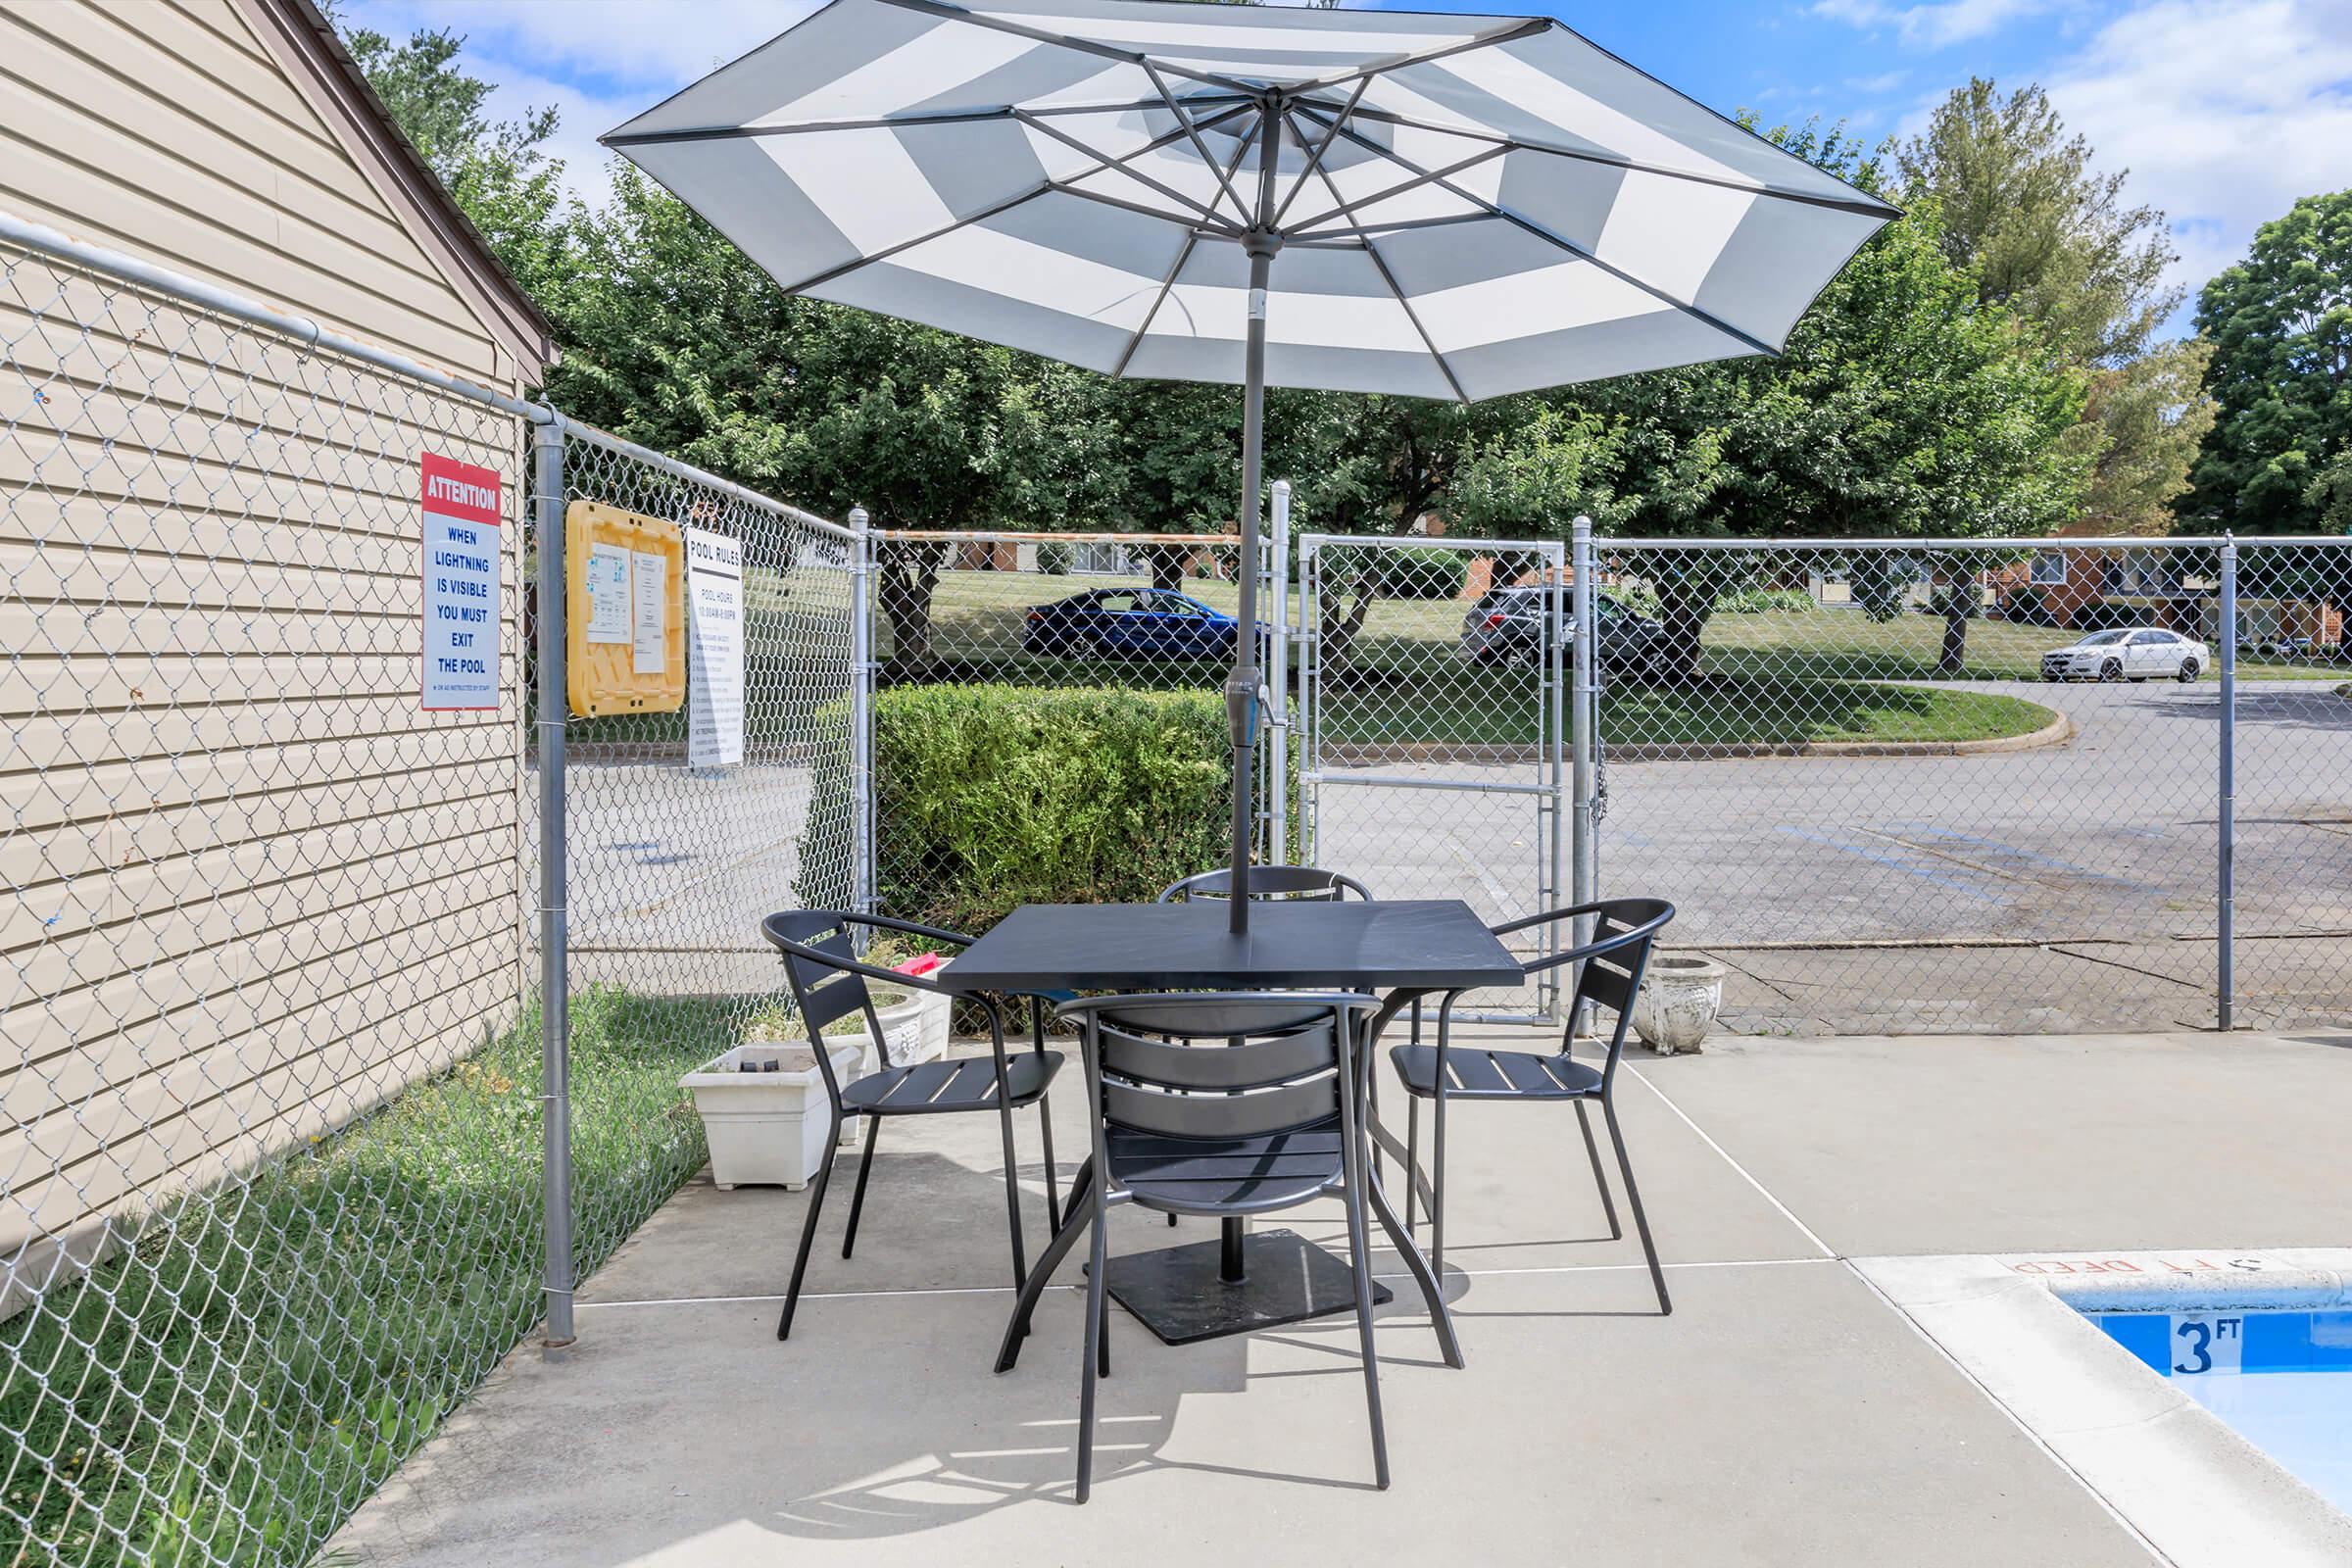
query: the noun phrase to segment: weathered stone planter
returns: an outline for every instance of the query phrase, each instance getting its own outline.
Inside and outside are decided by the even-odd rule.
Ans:
[[[1700,956],[1653,954],[1646,967],[1643,984],[1633,1004],[1632,1023],[1642,1043],[1663,1054],[1699,1052],[1719,1013],[1726,971],[1721,964]]]

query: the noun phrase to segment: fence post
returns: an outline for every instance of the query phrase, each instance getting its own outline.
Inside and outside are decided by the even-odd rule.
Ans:
[[[556,1352],[573,1344],[573,1269],[568,1077],[567,869],[565,859],[565,720],[567,712],[564,518],[564,424],[551,407],[533,431],[534,528],[537,553],[537,670],[536,714],[540,876],[543,1187],[545,1351]]]
[[[872,702],[876,670],[873,657],[872,542],[869,514],[863,507],[854,507],[848,518],[856,537],[852,546],[852,656],[850,761],[853,808],[852,879],[851,904],[855,912],[873,913],[878,882],[875,855],[877,822],[872,771]]]
[[[2217,836],[2217,882],[2218,906],[2217,977],[2218,1028],[2226,1032],[2233,1027],[2234,859],[2234,762],[2237,622],[2237,548],[2232,534],[2226,534],[2220,555],[2220,695]]]
[[[1569,718],[1572,797],[1570,904],[1585,904],[1596,899],[1597,878],[1593,789],[1598,669],[1596,623],[1595,557],[1590,516],[1580,515],[1572,523],[1571,607],[1573,645],[1567,674],[1570,685]],[[1580,945],[1589,938],[1592,920],[1585,916],[1576,922],[1575,939]],[[1583,1024],[1582,1018],[1570,1020],[1572,1028]]]
[[[1269,646],[1269,723],[1266,729],[1266,760],[1260,770],[1268,801],[1268,844],[1264,852],[1267,861],[1283,864],[1291,859],[1288,843],[1291,729],[1288,619],[1289,615],[1290,506],[1292,486],[1286,478],[1272,484],[1272,534],[1267,573],[1272,590]]]

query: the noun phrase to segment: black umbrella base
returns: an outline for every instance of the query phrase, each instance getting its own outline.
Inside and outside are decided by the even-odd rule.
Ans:
[[[1110,1297],[1167,1345],[1177,1346],[1273,1327],[1355,1308],[1353,1273],[1347,1262],[1287,1228],[1250,1233],[1242,1239],[1243,1277],[1237,1282],[1224,1278],[1224,1245],[1216,1240],[1109,1257],[1105,1284]],[[1390,1301],[1394,1294],[1376,1280],[1371,1291],[1375,1304]]]

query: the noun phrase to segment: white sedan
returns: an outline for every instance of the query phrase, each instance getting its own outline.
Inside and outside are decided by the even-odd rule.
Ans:
[[[2088,635],[2074,644],[2043,653],[2038,669],[2043,680],[2091,679],[2105,681],[2172,678],[2185,683],[2193,681],[2214,662],[2206,644],[2168,629],[2143,628],[2107,630]]]

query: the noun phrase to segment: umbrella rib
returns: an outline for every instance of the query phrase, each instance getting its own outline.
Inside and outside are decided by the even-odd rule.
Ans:
[[[862,255],[783,288],[789,295],[804,292],[859,269],[977,223],[1045,195],[1057,192],[1120,207],[1165,221],[1172,220],[1167,214],[1094,193],[1075,190],[1060,181],[1049,178],[1039,185],[1003,200],[946,225]],[[1169,132],[1113,160],[1097,155],[1098,165],[1075,175],[1081,179],[1178,139],[1179,132]],[[1238,108],[1228,113],[1239,114],[1247,111]]]
[[[600,144],[616,149],[670,143],[809,134],[838,131],[991,122],[1024,116],[1037,119],[1125,113],[1161,107],[1162,98],[1120,103],[1028,107],[1007,104],[985,109],[944,111],[850,120],[808,122],[769,125],[718,125],[628,134],[612,133],[599,138]],[[1219,106],[1257,102],[1254,95],[1238,93],[1200,94],[1184,102]]]
[[[1249,216],[1249,210],[1210,152],[1185,109],[1170,92],[1155,66],[1146,61],[1144,68],[1167,108],[1187,130],[1202,164],[1217,175],[1219,185],[1225,196],[1233,202],[1238,219],[1246,225]]]
[[[1767,357],[1778,358],[1780,351],[1693,304],[1684,301],[1565,238],[1551,229],[1493,202],[1486,201],[1446,180],[1439,179],[1440,187],[1594,267],[1683,314]],[[1411,162],[1376,145],[1349,128],[1341,133],[1415,172],[1427,172]]]
[[[1112,161],[1104,167],[1075,177],[1091,178],[1094,174],[1113,170],[1177,202],[1211,224],[1233,234],[1241,231],[1210,207],[1202,204],[1174,187],[1128,167],[1127,159],[1140,156],[1147,148]],[[1101,158],[1100,151],[1049,124],[1034,122],[1016,108],[1013,118],[1052,138],[1090,156]],[[1185,131],[1198,143],[1198,133],[1187,120],[1179,116]],[[1241,112],[1236,110],[1228,112],[1224,119]]]
[[[1466,405],[1471,401],[1443,352],[1439,349],[1376,246],[1348,212],[1347,203],[1327,172],[1318,171],[1344,217],[1355,230],[1365,252],[1419,336],[1458,401]]]
[[[1358,83],[1323,137],[1314,146],[1306,164],[1273,217],[1271,226],[1279,229],[1284,217],[1305,187],[1309,177],[1320,172],[1325,154],[1337,138],[1337,127],[1356,106],[1372,78],[1367,75]],[[1296,134],[1299,128],[1294,117],[1291,126]],[[1301,145],[1305,145],[1309,139],[1302,134],[1298,137]]]
[[[1110,372],[1113,378],[1123,377],[1126,369],[1171,291],[1174,282],[1181,273],[1198,243],[1200,233],[1196,230],[1187,234],[1174,263],[1165,275],[1150,309],[1133,334]]]
[[[1174,264],[1165,276],[1152,307],[1132,336],[1111,372],[1114,377],[1121,377],[1166,300],[1198,243],[1200,231],[1195,229],[1188,233]],[[1221,173],[1228,186],[1250,143],[1250,137],[1237,137],[1233,153]]]
[[[1280,92],[1285,99],[1345,84],[1359,77],[1368,81],[1371,77],[1417,65],[1516,40],[1544,30],[1553,24],[1549,18],[1517,19],[1489,32],[1423,51],[1397,54],[1332,76],[1300,83]]]
[[[1058,46],[1148,69],[1152,58],[1143,53],[1118,49],[1110,45],[1007,21],[1002,18],[978,13],[940,0],[881,0],[886,4],[950,21],[960,22],[1054,46]],[[1260,90],[1240,79],[1161,62],[1157,63],[1170,74],[1255,96]]]
[[[1753,183],[1676,169],[1612,154],[1566,148],[1487,130],[1442,125],[1375,107],[1356,106],[1348,118],[1393,124],[1444,135],[1494,143],[1516,150],[1523,150],[1620,170],[1713,186],[1752,195],[1868,217],[1892,218],[1900,216],[1899,210],[1866,197],[1844,198],[1798,191],[1767,183]],[[1295,108],[1325,123],[1341,106],[1315,101],[1301,101]]]
[[[1462,172],[1504,155],[1509,150],[1504,147],[1493,147],[1436,171],[1417,174],[1412,178],[1350,203],[1338,192],[1335,182],[1325,172],[1324,183],[1332,192],[1337,206],[1330,212],[1314,216],[1305,221],[1297,237],[1316,238],[1315,227],[1337,219],[1347,222],[1360,233],[1363,227],[1350,215],[1349,209],[1362,210],[1427,184],[1440,183]]]

